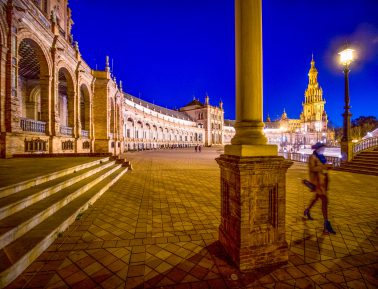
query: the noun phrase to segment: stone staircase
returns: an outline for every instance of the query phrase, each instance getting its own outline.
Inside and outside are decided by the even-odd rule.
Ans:
[[[373,149],[375,150],[363,151],[355,156],[352,161],[341,165],[338,169],[338,170],[356,173],[374,175],[378,176],[378,148]]]
[[[4,287],[11,282],[29,266],[41,253],[49,247],[59,234],[63,231],[74,221],[78,215],[92,204],[129,169],[131,163],[106,157],[80,165],[6,187],[0,188],[0,288]]]

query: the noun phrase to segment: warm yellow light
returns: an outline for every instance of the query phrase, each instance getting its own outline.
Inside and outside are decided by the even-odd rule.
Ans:
[[[346,65],[350,65],[350,63],[354,60],[354,56],[353,54],[354,50],[349,48],[346,49],[338,53],[340,56],[340,60],[341,64]]]

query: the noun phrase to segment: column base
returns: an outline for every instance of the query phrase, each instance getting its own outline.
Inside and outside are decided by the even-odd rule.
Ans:
[[[285,264],[288,262],[288,245],[286,240],[281,242],[276,242],[259,246],[254,246],[240,247],[236,245],[235,240],[231,239],[229,234],[223,230],[221,226],[219,228],[219,240],[223,247],[227,253],[231,258],[240,271],[245,272],[264,267]]]
[[[221,170],[221,223],[219,229],[219,240],[227,253],[241,271],[246,271],[261,267],[285,263],[288,259],[288,248],[286,240],[285,231],[286,173],[292,162],[277,156],[269,156],[243,157],[231,155],[221,155],[217,160]]]
[[[343,159],[341,160],[344,162],[348,162],[352,160],[353,158],[353,142],[351,141],[341,141],[340,146],[341,144],[341,151]]]
[[[278,150],[277,145],[263,144],[265,145],[226,145],[224,151],[225,155],[231,155],[243,157],[248,157],[269,156],[277,156],[278,154]]]

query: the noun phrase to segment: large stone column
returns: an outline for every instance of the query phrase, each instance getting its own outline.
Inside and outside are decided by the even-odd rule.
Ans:
[[[286,262],[288,258],[287,245],[285,237],[285,202],[286,198],[285,183],[285,173],[292,163],[277,155],[277,145],[268,145],[263,129],[262,59],[262,5],[261,0],[235,0],[236,68],[236,133],[229,146],[225,146],[225,154],[221,155],[217,160],[221,170],[221,197],[222,201],[221,218],[221,224],[219,230],[219,239],[228,254],[239,268],[243,271],[274,264]]]

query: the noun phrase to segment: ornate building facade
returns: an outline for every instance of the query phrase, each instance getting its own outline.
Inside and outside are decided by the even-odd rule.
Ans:
[[[316,68],[314,59],[312,57],[311,66],[308,74],[309,80],[307,88],[304,94],[305,99],[302,105],[303,109],[299,119],[289,119],[285,111],[281,115],[280,119],[273,121],[268,116],[265,122],[265,127],[264,131],[268,139],[269,143],[278,145],[281,151],[297,151],[301,148],[306,148],[319,141],[324,143],[333,144],[334,138],[334,132],[328,128],[328,118],[324,107],[326,102],[323,96],[323,91],[317,80],[318,72]]]
[[[223,130],[224,114],[222,102],[217,106],[211,106],[207,95],[203,104],[197,100],[177,110],[170,110],[147,102],[123,92],[122,84],[116,82],[110,71],[108,57],[104,71],[94,70],[87,65],[80,53],[78,43],[73,41],[71,33],[72,19],[67,0],[0,0],[0,42],[1,46],[0,79],[0,157],[9,157],[20,154],[47,153],[53,154],[72,153],[111,153],[116,155],[127,150],[149,149],[201,145],[223,144]]]
[[[0,157],[9,157],[22,154],[37,154],[110,153],[117,155],[125,151],[134,150],[181,147],[221,145],[230,143],[235,133],[234,121],[224,119],[223,103],[220,101],[218,106],[211,105],[207,94],[203,104],[197,98],[178,110],[170,110],[135,97],[123,91],[122,82],[117,83],[111,74],[108,56],[104,71],[91,69],[80,54],[78,42],[74,42],[71,33],[72,19],[67,0],[0,0],[0,40],[1,48],[0,71]],[[270,143],[278,144],[282,150],[287,149],[294,150],[318,141],[328,142],[333,139],[333,133],[327,129],[328,120],[324,108],[323,92],[317,81],[318,73],[312,58],[308,86],[305,92],[305,99],[300,119],[289,119],[285,111],[279,120],[273,122],[267,118],[265,132]]]

